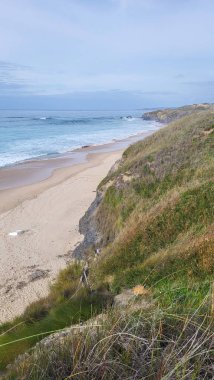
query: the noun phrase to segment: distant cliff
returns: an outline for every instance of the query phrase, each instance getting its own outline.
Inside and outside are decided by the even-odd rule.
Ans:
[[[210,110],[210,111],[214,110],[214,104],[202,103],[204,104],[197,104],[189,105],[177,108],[173,108],[161,109],[154,111],[144,113],[142,117],[145,120],[152,120],[163,123],[168,123],[172,121],[176,120],[188,115],[195,113],[199,113],[201,112]]]

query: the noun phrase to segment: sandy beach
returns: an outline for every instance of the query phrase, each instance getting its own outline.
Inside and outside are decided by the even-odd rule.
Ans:
[[[116,160],[120,158],[122,153],[122,149],[111,152],[102,152],[89,154],[86,162],[57,170],[50,177],[43,181],[28,186],[0,191],[0,302],[0,323],[7,321],[22,313],[28,304],[48,294],[49,284],[54,280],[59,270],[65,267],[68,260],[68,252],[72,251],[82,238],[78,231],[78,222],[94,199],[97,185],[107,173]],[[22,230],[21,234],[14,236],[8,235],[18,230]]]
[[[8,321],[21,314],[29,304],[48,294],[50,285],[56,277],[60,269],[64,268],[72,256],[72,252],[75,247],[83,238],[78,231],[79,221],[95,198],[96,189],[100,181],[105,177],[112,166],[121,156],[125,148],[132,143],[151,133],[146,133],[113,143],[100,146],[88,147],[52,159],[28,161],[11,167],[1,168],[0,173],[0,323]]]

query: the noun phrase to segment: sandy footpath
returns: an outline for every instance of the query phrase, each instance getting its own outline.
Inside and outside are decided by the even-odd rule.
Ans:
[[[27,186],[8,190],[0,191],[0,323],[13,318],[23,312],[27,305],[41,297],[47,295],[49,286],[61,268],[65,267],[68,259],[67,253],[75,247],[82,238],[78,231],[78,222],[85,212],[95,197],[96,187],[106,174],[117,159],[121,157],[122,150],[116,152],[91,154],[85,163],[75,165],[55,171],[53,175],[44,181]],[[7,234],[18,230],[24,230],[24,233],[17,236],[11,236]]]

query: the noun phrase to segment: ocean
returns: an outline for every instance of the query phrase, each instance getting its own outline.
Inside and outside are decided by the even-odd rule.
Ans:
[[[34,158],[39,159],[52,156],[55,157],[68,151],[71,151],[86,145],[98,145],[126,138],[147,131],[156,131],[159,127],[158,123],[143,120],[141,116],[145,111],[56,111],[18,111],[0,110],[0,167],[16,164],[25,160],[29,160]]]

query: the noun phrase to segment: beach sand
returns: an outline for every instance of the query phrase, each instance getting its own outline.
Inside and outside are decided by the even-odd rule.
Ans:
[[[61,269],[65,268],[72,255],[74,249],[83,238],[79,232],[79,221],[95,198],[97,186],[117,160],[121,158],[123,152],[130,144],[140,140],[153,132],[152,131],[133,136],[127,139],[99,146],[88,147],[53,158],[48,159],[25,161],[17,165],[0,169],[0,323],[8,321],[21,314],[30,303],[48,294],[49,287]]]
[[[27,186],[18,187],[0,191],[0,323],[7,321],[22,313],[28,304],[48,294],[49,286],[56,276],[60,269],[65,267],[71,255],[69,254],[83,238],[78,231],[79,220],[84,214],[95,197],[97,186],[115,162],[121,157],[122,149],[105,153],[100,148],[97,153],[87,153],[87,159],[83,162],[56,170],[46,179]],[[14,180],[18,169],[15,167],[10,169]],[[21,230],[23,232],[14,237],[8,234]]]

